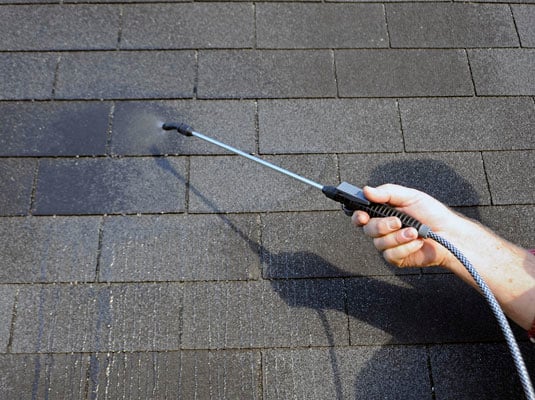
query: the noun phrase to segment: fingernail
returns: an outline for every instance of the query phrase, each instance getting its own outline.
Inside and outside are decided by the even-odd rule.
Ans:
[[[405,239],[416,239],[418,236],[418,232],[413,228],[409,228],[402,231],[402,234]]]
[[[397,219],[390,219],[387,224],[389,229],[392,230],[396,230],[400,228],[400,221]]]

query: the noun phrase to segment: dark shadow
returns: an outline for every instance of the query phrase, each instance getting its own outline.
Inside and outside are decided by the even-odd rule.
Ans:
[[[329,348],[329,355],[337,399],[343,399],[341,364],[336,351],[337,340],[326,314],[334,310],[349,315],[349,324],[359,331],[359,325],[378,332],[385,340],[371,341],[379,345],[390,344],[407,344],[438,343],[462,341],[501,341],[501,335],[486,304],[472,288],[449,274],[402,275],[379,278],[351,275],[349,279],[347,273],[316,254],[309,252],[273,253],[244,234],[226,215],[221,213],[212,201],[196,189],[163,157],[154,157],[155,161],[160,168],[172,174],[187,186],[190,191],[220,217],[222,221],[244,240],[261,259],[261,264],[265,266],[264,277],[282,276],[282,279],[269,279],[274,291],[291,307],[303,307],[315,310],[322,325]],[[441,180],[467,191],[466,195],[477,203],[477,194],[466,181],[442,163],[424,160],[415,162],[396,162],[385,165],[384,170],[393,172],[396,183],[422,187],[422,182],[432,182],[424,176],[426,170],[440,171],[441,179],[432,185],[432,190]],[[301,264],[304,259],[315,273],[307,278],[328,277],[338,277],[343,283],[344,293],[328,291],[319,296],[317,292],[296,293],[296,285],[303,280],[284,278],[283,272],[294,262]],[[383,385],[377,385],[377,378],[369,382],[372,370],[385,360],[374,357],[365,364],[363,372],[356,376],[354,387],[354,398],[361,398],[361,388],[366,388],[366,398],[386,398],[393,393],[384,393]],[[373,173],[368,182],[374,185],[381,184],[382,167]],[[366,344],[366,340],[361,341],[359,337],[353,337],[350,344]],[[323,289],[322,283],[330,280],[312,280],[319,290]],[[396,380],[396,371],[384,379]],[[344,301],[340,301],[340,296],[344,296]],[[398,385],[406,384],[399,380]],[[430,386],[426,392],[431,393]],[[414,173],[409,169],[417,169]]]
[[[366,182],[368,185],[377,186],[387,183],[392,183],[420,190],[430,195],[445,204],[451,206],[476,206],[480,204],[480,198],[479,194],[469,182],[450,167],[442,161],[431,159],[421,159],[417,160],[401,160],[388,162],[379,166],[373,170]]]

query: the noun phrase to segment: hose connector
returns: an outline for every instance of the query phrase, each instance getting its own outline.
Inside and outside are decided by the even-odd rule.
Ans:
[[[183,135],[188,136],[193,136],[193,128],[190,126],[186,124],[182,123],[171,122],[167,122],[162,125],[162,129],[169,131],[170,130],[176,130]]]

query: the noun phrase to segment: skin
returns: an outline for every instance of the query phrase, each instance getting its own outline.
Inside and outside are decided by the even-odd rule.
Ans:
[[[431,227],[434,232],[451,242],[468,258],[493,292],[506,314],[519,325],[526,329],[530,329],[535,317],[535,255],[507,241],[479,223],[458,214],[430,196],[417,190],[391,184],[387,184],[375,188],[367,187],[363,188],[366,198],[373,202],[389,204]],[[397,217],[379,218],[370,218],[366,212],[356,211],[352,217],[352,222],[359,227],[363,227],[364,233],[373,239],[374,244],[388,262],[398,267],[418,267],[439,266],[448,270],[476,288],[476,284],[464,267],[452,254],[433,240],[419,238],[415,228],[401,228],[401,222]]]

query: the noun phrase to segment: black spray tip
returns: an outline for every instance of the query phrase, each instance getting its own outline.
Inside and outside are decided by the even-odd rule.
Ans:
[[[178,124],[174,123],[171,123],[167,122],[162,125],[162,129],[167,130],[178,130]]]
[[[186,136],[192,136],[193,132],[193,128],[186,124],[182,123],[168,122],[167,122],[162,125],[162,129],[169,131],[170,130],[176,130],[180,133]]]

